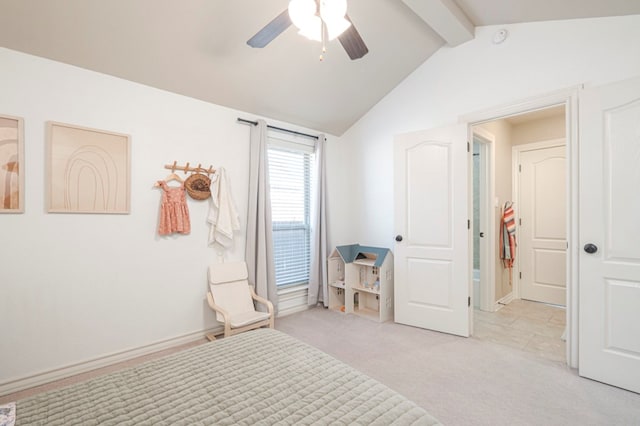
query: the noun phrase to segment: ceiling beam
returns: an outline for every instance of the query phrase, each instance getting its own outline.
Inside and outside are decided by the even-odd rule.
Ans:
[[[453,47],[473,39],[475,27],[453,0],[402,0],[408,6],[436,32],[445,40],[447,44]]]

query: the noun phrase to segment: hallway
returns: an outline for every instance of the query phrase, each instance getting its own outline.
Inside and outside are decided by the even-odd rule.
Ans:
[[[474,327],[473,338],[503,345],[533,353],[543,358],[564,363],[566,359],[566,344],[561,338],[565,328],[566,318],[566,312],[564,308],[531,301],[517,299],[493,313],[478,310],[474,310]]]

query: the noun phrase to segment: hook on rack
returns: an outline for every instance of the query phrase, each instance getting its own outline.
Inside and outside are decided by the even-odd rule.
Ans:
[[[217,171],[210,165],[208,169],[203,168],[200,162],[197,167],[190,167],[190,162],[188,162],[183,166],[177,164],[177,161],[174,161],[173,164],[163,166],[166,167],[164,168],[171,170],[173,174],[177,170],[182,170],[186,174],[189,172],[198,172],[207,173],[207,175],[213,174]]]

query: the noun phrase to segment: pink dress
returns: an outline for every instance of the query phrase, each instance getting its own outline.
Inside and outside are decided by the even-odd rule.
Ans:
[[[190,220],[188,208],[186,200],[186,191],[183,183],[178,187],[172,187],[168,185],[166,181],[157,181],[163,191],[160,209],[160,219],[158,231],[159,235],[167,235],[173,233],[189,234],[190,230]]]

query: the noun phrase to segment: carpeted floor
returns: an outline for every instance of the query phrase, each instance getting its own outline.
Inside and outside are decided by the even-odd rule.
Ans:
[[[447,426],[466,425],[581,425],[640,425],[640,395],[579,377],[576,372],[557,359],[557,355],[545,358],[520,342],[502,341],[486,333],[492,327],[485,327],[479,338],[463,338],[388,322],[380,324],[371,320],[318,308],[277,319],[276,328],[312,345],[369,375],[416,402]],[[14,401],[37,393],[82,381],[204,342],[203,340],[9,395],[0,397],[0,403]],[[518,323],[505,311],[502,316],[508,318],[509,325],[526,329],[539,325]],[[485,317],[484,322],[504,321],[499,317]]]
[[[544,358],[530,351],[476,338],[463,338],[387,322],[382,324],[355,316],[317,308],[276,320],[276,328],[302,340],[326,352],[373,377],[422,406],[446,425],[640,425],[640,395],[579,377],[575,371],[570,369],[562,362]]]

